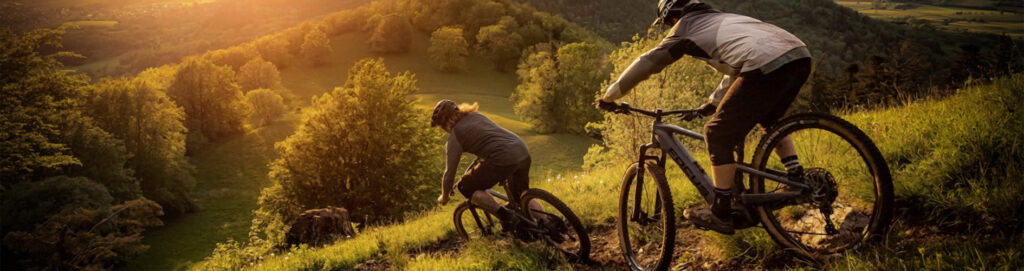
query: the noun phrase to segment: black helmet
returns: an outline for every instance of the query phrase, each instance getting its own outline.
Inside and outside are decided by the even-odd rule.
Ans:
[[[447,120],[448,116],[452,115],[452,114],[459,109],[457,105],[454,101],[443,99],[435,105],[431,119],[431,127],[438,126]]]
[[[671,16],[681,16],[684,6],[690,3],[699,3],[699,0],[660,0],[658,6],[658,12],[656,22],[655,20],[654,25],[663,24],[669,24],[667,19]]]

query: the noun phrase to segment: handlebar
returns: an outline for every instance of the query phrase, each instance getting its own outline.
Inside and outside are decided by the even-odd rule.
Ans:
[[[652,111],[641,109],[631,107],[628,103],[624,102],[617,104],[616,108],[609,111],[619,114],[627,114],[630,112],[635,112],[647,116],[657,118],[666,116],[679,115],[684,115],[696,112],[699,110],[697,109],[689,109],[666,111],[659,109]]]

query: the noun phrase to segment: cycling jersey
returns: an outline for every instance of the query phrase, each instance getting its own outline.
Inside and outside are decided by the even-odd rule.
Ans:
[[[725,74],[724,78],[708,100],[713,104],[718,104],[735,77],[743,73],[757,70],[764,74],[768,74],[791,61],[811,56],[804,43],[792,34],[778,27],[747,16],[720,12],[698,2],[705,7],[687,8],[681,19],[671,30],[672,34],[664,39],[658,46],[637,58],[607,90],[603,98],[614,100],[620,98],[652,74],[657,73],[686,54],[704,61],[717,70]]]
[[[530,157],[527,147],[520,137],[501,127],[479,112],[470,112],[455,123],[448,138],[446,156],[446,170],[443,177],[443,184],[453,184],[457,167],[464,151],[478,156],[478,163],[462,179],[459,184],[460,191],[464,193],[491,187],[499,181],[517,175],[510,184],[513,188],[521,188],[528,187],[528,177]],[[464,188],[475,188],[472,190],[464,190]]]

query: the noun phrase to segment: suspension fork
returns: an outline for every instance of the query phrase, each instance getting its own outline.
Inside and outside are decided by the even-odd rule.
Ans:
[[[648,214],[643,213],[642,207],[643,187],[645,172],[645,165],[647,160],[657,159],[658,165],[663,167],[665,162],[665,154],[663,151],[660,157],[656,157],[647,155],[647,150],[651,148],[657,148],[658,146],[654,143],[646,143],[648,144],[641,145],[639,149],[640,153],[637,165],[638,165],[634,192],[634,201],[632,213],[630,220],[642,224],[646,224],[649,219]],[[656,202],[655,207],[654,214],[660,214],[660,202]],[[655,200],[660,201],[659,195],[655,195]]]

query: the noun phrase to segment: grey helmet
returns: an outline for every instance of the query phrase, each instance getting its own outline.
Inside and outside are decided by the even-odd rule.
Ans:
[[[696,3],[700,3],[700,0],[660,0],[658,6],[658,11],[657,18],[653,24],[653,25],[668,24],[668,19],[670,15],[675,16],[680,16],[684,8],[687,4]]]
[[[443,123],[447,121],[448,117],[458,110],[458,105],[453,101],[445,99],[441,99],[435,106],[431,119],[431,127],[442,125]]]

